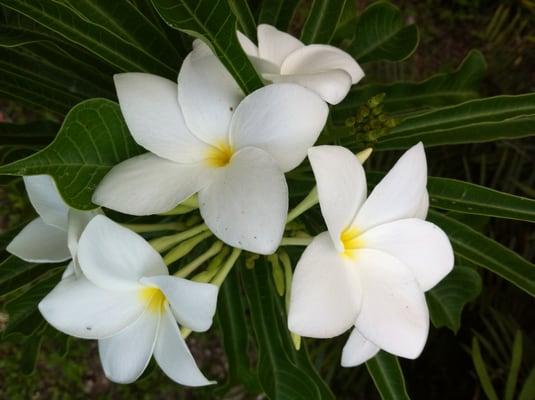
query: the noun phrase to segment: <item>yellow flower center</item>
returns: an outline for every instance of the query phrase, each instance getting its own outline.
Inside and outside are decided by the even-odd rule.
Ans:
[[[142,301],[148,303],[148,310],[154,313],[161,313],[163,309],[164,304],[166,300],[166,298],[162,291],[158,288],[152,287],[145,287],[140,290],[139,295]]]
[[[208,165],[212,167],[217,167],[215,168],[226,166],[230,161],[233,155],[234,151],[228,143],[222,142],[215,146],[211,146],[211,148],[207,151],[205,159]]]
[[[344,248],[344,252],[343,254],[349,257],[354,258],[358,249],[364,247],[363,241],[360,237],[361,233],[357,228],[353,227],[349,227],[342,232],[340,236],[340,239],[342,243]]]

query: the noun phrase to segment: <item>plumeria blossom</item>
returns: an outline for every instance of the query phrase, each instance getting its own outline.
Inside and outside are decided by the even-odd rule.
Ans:
[[[93,199],[96,203],[118,211],[134,215],[145,215],[165,212],[198,191],[201,215],[212,232],[223,241],[232,246],[262,254],[269,254],[275,251],[282,237],[288,206],[288,191],[284,173],[291,170],[301,163],[323,128],[329,111],[326,105],[314,92],[294,84],[276,84],[261,88],[245,98],[241,90],[221,63],[202,42],[196,41],[192,52],[184,60],[178,78],[178,84],[158,76],[141,73],[116,74],[114,78],[121,109],[133,138],[149,152],[125,161],[112,169],[97,188]]]
[[[173,381],[190,386],[200,386],[210,384],[198,368],[181,334],[177,323],[198,332],[205,331],[211,326],[217,300],[218,289],[215,285],[190,281],[170,275],[160,255],[140,236],[101,215],[91,220],[82,234],[78,247],[78,258],[83,275],[79,277],[71,276],[62,280],[39,304],[39,309],[46,320],[57,329],[72,336],[88,339],[98,339],[100,357],[105,374],[110,380],[121,383],[133,382],[142,374],[153,355],[161,368]]]
[[[343,351],[342,366],[355,366],[374,356],[381,349],[404,358],[416,358],[421,352],[428,336],[429,318],[424,293],[435,285],[451,271],[454,261],[452,247],[445,233],[432,223],[424,221],[428,206],[428,198],[426,189],[427,169],[424,149],[421,143],[408,150],[366,199],[366,179],[362,166],[349,150],[336,146],[320,146],[309,149],[309,157],[317,183],[320,205],[328,230],[316,236],[304,252],[296,268],[291,289],[292,294],[289,312],[289,329],[298,335],[319,338],[330,338],[341,334],[354,325],[354,329]]]
[[[24,176],[23,181],[31,203],[39,216],[22,229],[20,233],[13,239],[7,247],[8,252],[28,262],[45,263],[57,263],[73,259],[64,274],[79,273],[76,263],[76,254],[78,240],[87,223],[100,211],[80,211],[70,208],[62,199],[52,178],[47,175],[37,175],[35,176]]]
[[[327,102],[331,104],[337,104],[344,99],[352,85],[357,83],[363,78],[364,72],[355,60],[347,53],[333,46],[321,44],[306,45],[296,38],[269,25],[262,24],[257,27],[258,46],[239,31],[238,38],[244,50],[257,70],[265,81],[273,83],[292,82],[308,88],[316,92]]]

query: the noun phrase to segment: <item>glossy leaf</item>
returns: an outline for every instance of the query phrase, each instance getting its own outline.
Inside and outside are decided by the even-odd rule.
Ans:
[[[386,112],[394,113],[408,112],[428,108],[441,107],[470,100],[478,97],[478,88],[486,70],[486,63],[482,54],[478,51],[471,51],[456,70],[451,73],[444,73],[435,75],[421,82],[398,82],[387,84],[381,84],[355,85],[343,102],[336,106],[333,110],[334,119],[341,122],[346,118],[354,115],[359,106],[365,104],[367,100],[376,95],[382,93],[386,95],[382,103]]]
[[[177,59],[175,64],[169,65],[154,55],[155,49],[140,47],[139,41],[125,40],[120,32],[122,28],[119,19],[128,23],[128,32],[137,32],[136,37],[146,36],[146,40],[152,40],[161,34],[151,27],[150,23],[139,26],[135,24],[142,20],[136,8],[127,2],[108,2],[104,0],[96,2],[86,2],[95,7],[95,13],[93,17],[98,19],[93,21],[74,8],[86,4],[79,2],[53,2],[46,0],[0,0],[1,4],[32,19],[48,29],[57,33],[67,40],[84,47],[121,71],[135,71],[148,72],[168,77],[175,80],[179,65]],[[121,5],[120,10],[110,14],[109,9],[114,6]],[[157,47],[163,44],[160,40]],[[99,24],[104,21],[104,25]]]
[[[331,42],[342,15],[347,0],[314,0],[303,27],[301,34],[301,39],[305,44],[320,43],[326,44]]]
[[[334,399],[333,395],[317,373],[310,362],[303,345],[299,352],[294,349],[286,324],[286,316],[280,299],[276,294],[274,286],[270,276],[268,264],[261,262],[253,270],[240,269],[245,291],[251,311],[252,324],[257,341],[258,355],[258,377],[263,390],[270,399],[283,400],[323,400]]]
[[[228,3],[239,23],[240,31],[250,38],[253,42],[257,42],[257,34],[256,23],[248,4],[246,0],[228,0]]]
[[[530,371],[523,385],[517,400],[530,400],[534,398],[535,398],[535,367],[533,367]]]
[[[460,266],[456,266],[448,276],[432,289],[426,293],[426,297],[429,308],[431,320],[434,326],[438,328],[443,327],[447,327],[456,333],[460,327],[462,311],[465,305],[476,298],[481,291],[482,286],[481,277],[473,268]]]
[[[7,165],[0,167],[0,174],[15,175],[28,175],[47,174],[53,177],[64,200],[72,207],[84,210],[92,209],[96,207],[91,201],[92,194],[100,181],[113,166],[124,160],[132,157],[141,153],[141,149],[133,140],[128,131],[118,105],[112,101],[101,99],[92,99],[80,103],[69,112],[55,140],[48,146],[34,155]]]
[[[355,37],[352,45],[349,50],[354,57],[361,63],[383,60],[394,61],[400,61],[409,57],[415,51],[419,41],[419,35],[417,27],[413,24],[406,26],[403,18],[398,8],[394,5],[388,2],[382,1],[378,1],[367,7],[359,18],[357,23]]]
[[[474,336],[472,343],[472,348],[471,353],[474,365],[482,388],[485,394],[489,400],[497,400],[499,399],[495,390],[493,386],[486,366],[482,356],[478,340]]]
[[[377,355],[366,363],[368,371],[374,382],[375,386],[379,392],[382,400],[411,400],[406,389],[403,373],[396,357],[381,350]]]
[[[535,93],[512,96],[500,96],[469,101],[461,104],[439,109],[405,119],[387,135],[380,138],[376,149],[386,150],[406,148],[422,140],[427,147],[448,144],[473,143],[527,137],[535,134]]]
[[[262,1],[258,19],[258,24],[267,24],[272,25],[283,31],[287,31],[290,26],[290,23],[295,13],[300,0],[271,0],[267,1]]]
[[[515,335],[512,349],[511,362],[506,382],[504,397],[505,400],[513,400],[516,390],[519,374],[520,369],[522,361],[523,349],[523,344],[522,331],[518,330]]]
[[[209,45],[225,66],[245,93],[247,94],[263,86],[262,82],[258,76],[253,66],[239,44],[236,33],[237,27],[237,21],[226,0],[219,0],[215,2],[207,0],[152,0],[155,7],[163,19],[172,27],[201,39]]]
[[[430,210],[428,220],[436,224],[444,230],[448,235],[455,251],[457,262],[462,263],[465,261],[483,267],[507,280],[533,296],[535,296],[535,265],[526,260],[508,248],[489,238],[461,222],[443,214]]]

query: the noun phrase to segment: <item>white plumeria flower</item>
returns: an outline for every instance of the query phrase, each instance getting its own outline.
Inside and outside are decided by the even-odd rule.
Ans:
[[[292,82],[308,88],[316,92],[327,102],[331,104],[337,104],[343,100],[352,86],[361,80],[364,76],[364,72],[351,55],[333,46],[321,44],[306,45],[296,38],[269,25],[262,24],[257,27],[258,46],[239,31],[238,37],[243,49],[249,57],[251,61],[264,80],[275,83],[279,82]]]
[[[186,57],[178,77],[178,85],[166,79],[151,74],[129,73],[115,75],[114,79],[121,109],[133,138],[150,152],[126,161],[113,168],[95,191],[93,202],[115,210],[134,215],[146,215],[168,211],[193,194],[199,192],[200,213],[213,234],[229,245],[262,254],[269,254],[275,251],[282,237],[288,206],[288,191],[284,173],[291,170],[301,163],[323,129],[328,113],[328,106],[314,93],[296,84],[281,84],[264,87],[245,97],[231,76],[203,42],[195,41],[193,51]]]
[[[291,290],[292,295],[289,312],[289,329],[298,335],[319,338],[330,338],[341,334],[353,326],[355,327],[343,351],[342,366],[356,366],[374,356],[381,349],[404,358],[416,358],[421,352],[428,336],[429,318],[424,293],[435,285],[451,271],[454,261],[452,247],[445,233],[434,224],[424,221],[428,206],[426,186],[427,170],[424,150],[421,142],[406,152],[366,199],[366,180],[363,168],[351,152],[341,147],[333,146],[320,146],[309,149],[309,157],[317,183],[320,206],[329,231],[318,235],[306,249],[296,267]]]
[[[194,282],[170,275],[160,255],[140,236],[101,215],[92,219],[84,231],[79,241],[78,256],[83,276],[65,278],[40,302],[39,309],[46,320],[57,329],[75,337],[99,340],[99,353],[105,374],[110,380],[121,383],[133,382],[142,374],[153,355],[161,368],[173,381],[190,386],[200,386],[212,383],[205,378],[198,368],[181,334],[177,323],[198,332],[206,331],[211,325],[216,306],[218,289],[216,285]]]
[[[65,272],[66,276],[80,271],[76,266],[76,252],[78,240],[83,230],[91,218],[97,215],[98,211],[81,211],[70,208],[62,199],[52,178],[48,175],[24,176],[23,179],[29,199],[39,216],[22,229],[20,233],[13,239],[7,247],[8,252],[28,262],[43,263],[57,263],[73,259]]]

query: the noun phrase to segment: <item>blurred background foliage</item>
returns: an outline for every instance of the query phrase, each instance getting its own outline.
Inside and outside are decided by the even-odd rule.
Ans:
[[[486,270],[478,269],[483,281],[484,291],[463,311],[461,327],[456,334],[446,329],[432,329],[424,354],[414,362],[401,360],[409,392],[413,399],[477,399],[534,400],[535,394],[535,299]],[[420,32],[420,44],[415,53],[404,62],[374,62],[366,66],[365,82],[419,81],[437,73],[454,71],[471,49],[480,49],[489,67],[479,90],[483,96],[532,92],[535,88],[535,2],[531,0],[504,1],[494,0],[400,0],[394,3],[399,6],[407,23],[416,23]],[[0,399],[200,399],[217,397],[211,389],[189,390],[175,385],[156,368],[150,368],[137,383],[126,386],[111,383],[104,377],[98,359],[95,343],[72,339],[49,332],[46,340],[15,338],[8,342],[0,342]],[[530,139],[431,148],[428,152],[431,175],[465,180],[506,192],[533,198],[535,194],[535,141]],[[346,336],[334,340],[311,342],[309,347],[314,362],[339,399],[375,399],[379,397],[364,367],[349,369],[339,369],[340,351]],[[507,246],[530,261],[535,260],[535,231],[530,223],[462,214],[457,214],[456,218]],[[224,381],[227,368],[216,325],[210,334],[192,335],[188,340],[195,357],[208,376]],[[12,180],[0,188],[0,229],[5,231],[28,218],[32,213],[19,180]],[[42,115],[0,98],[0,122],[31,123]],[[398,156],[397,152],[375,153],[368,165],[371,169],[388,168]],[[303,1],[289,31],[300,32],[309,1]],[[250,399],[242,387],[235,387],[225,394],[226,399]],[[18,149],[15,158],[32,151],[30,146]],[[3,161],[13,159],[15,155],[1,151],[0,157]],[[8,314],[0,313],[0,331],[5,325]],[[370,1],[357,1],[357,9],[361,12]],[[34,359],[36,345],[44,347],[38,359]]]

